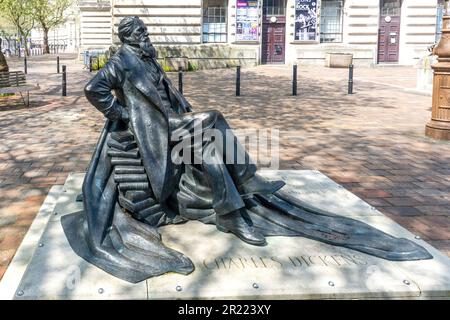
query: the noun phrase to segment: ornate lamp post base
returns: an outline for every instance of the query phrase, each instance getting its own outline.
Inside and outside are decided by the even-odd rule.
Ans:
[[[425,134],[429,137],[434,139],[443,140],[450,140],[450,123],[447,123],[431,120],[427,123],[425,130]]]
[[[426,136],[436,139],[443,140],[450,140],[450,58],[443,56],[446,55],[450,55],[450,34],[444,34],[439,44],[435,49],[435,54],[439,54],[438,63],[432,66],[434,72],[432,106],[432,111],[431,120],[427,123],[425,131]],[[445,16],[444,19],[449,23],[450,23],[450,16]],[[445,49],[445,53],[441,52]]]
[[[438,63],[432,66],[434,72],[432,106],[432,115],[431,119],[426,126],[425,133],[428,137],[441,140],[450,140],[450,58],[444,56],[445,54],[449,55],[450,51],[448,46],[450,42],[449,34],[445,34],[438,46],[435,49],[435,53],[439,54]],[[450,15],[443,18],[450,22]]]
[[[425,131],[426,136],[436,139],[443,140],[450,140],[450,25],[449,4],[446,0],[446,13],[443,17],[443,26],[441,39],[433,51],[438,57],[438,63],[432,66],[434,71],[433,86],[432,111],[431,120],[427,123]]]

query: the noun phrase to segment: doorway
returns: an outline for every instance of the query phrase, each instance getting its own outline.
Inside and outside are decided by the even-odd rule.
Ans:
[[[262,52],[261,59],[263,64],[285,64],[286,17],[285,13],[286,11],[286,0],[265,0],[263,4],[262,31]]]
[[[401,0],[381,0],[380,7],[380,20],[379,25],[378,48],[378,63],[394,63],[399,61],[399,38],[400,34]]]

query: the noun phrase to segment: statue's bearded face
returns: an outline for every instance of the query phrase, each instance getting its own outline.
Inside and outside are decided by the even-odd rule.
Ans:
[[[149,34],[145,25],[140,19],[136,24],[130,37],[130,41],[131,40],[136,43],[146,42],[150,42],[149,35]]]
[[[143,21],[139,20],[139,21],[134,28],[132,33],[128,39],[129,43],[135,46],[139,46],[144,53],[149,56],[154,57],[155,55],[155,50],[151,43],[149,38],[149,34],[145,25]]]

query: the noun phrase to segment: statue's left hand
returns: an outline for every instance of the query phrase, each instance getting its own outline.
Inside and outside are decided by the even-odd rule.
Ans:
[[[127,123],[129,122],[129,114],[127,110],[127,109],[122,107],[121,112],[121,120]]]

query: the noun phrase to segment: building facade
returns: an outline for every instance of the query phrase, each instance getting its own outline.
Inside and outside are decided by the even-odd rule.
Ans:
[[[434,43],[439,35],[439,18],[442,11],[440,0],[163,0],[112,0],[106,1],[84,2],[80,3],[80,51],[106,49],[118,43],[117,28],[122,17],[138,15],[147,24],[151,40],[158,49],[159,57],[168,59],[186,57],[201,68],[239,65],[312,63],[323,64],[329,53],[352,53],[355,65],[393,64],[412,65],[428,53],[427,48]]]

